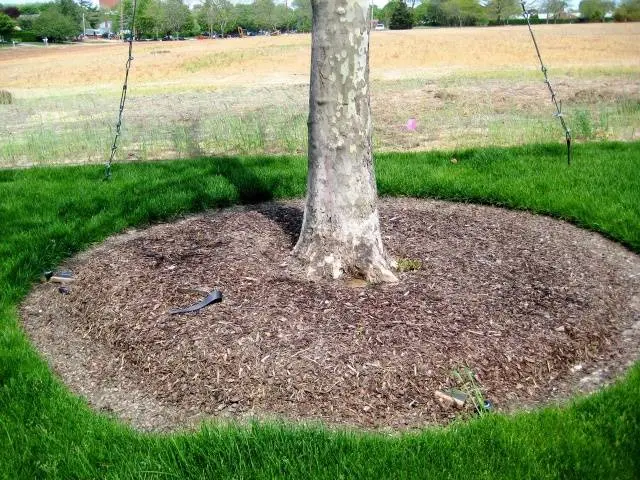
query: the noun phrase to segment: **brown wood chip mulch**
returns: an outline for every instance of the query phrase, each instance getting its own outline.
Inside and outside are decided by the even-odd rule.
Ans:
[[[381,200],[380,211],[386,248],[391,257],[421,261],[422,269],[399,273],[399,284],[372,286],[355,281],[308,281],[301,266],[290,255],[302,217],[301,202],[274,203],[217,211],[113,238],[67,263],[76,278],[65,295],[51,282],[37,286],[22,306],[24,327],[33,341],[71,390],[85,397],[95,408],[118,415],[140,429],[164,430],[190,426],[204,418],[285,418],[380,429],[405,429],[446,422],[470,412],[438,403],[435,390],[463,386],[455,373],[474,372],[478,387],[500,412],[564,399],[578,391],[589,391],[611,381],[640,356],[640,259],[619,245],[565,223],[540,216],[490,207],[408,199]],[[168,315],[168,309],[189,305],[204,296],[190,289],[208,289],[221,288],[225,300],[192,314]]]

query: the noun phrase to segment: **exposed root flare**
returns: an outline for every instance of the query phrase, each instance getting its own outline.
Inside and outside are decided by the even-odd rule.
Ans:
[[[352,278],[363,279],[370,283],[394,283],[399,281],[392,270],[395,266],[395,261],[388,260],[376,249],[367,248],[360,252],[354,251],[346,253],[339,252],[339,248],[329,249],[311,242],[304,245],[298,244],[294,250],[294,255],[307,264],[307,277],[312,278],[328,278],[339,279],[347,276]],[[332,251],[340,253],[326,253]]]

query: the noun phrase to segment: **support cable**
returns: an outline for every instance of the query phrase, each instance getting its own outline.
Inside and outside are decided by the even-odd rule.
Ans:
[[[118,148],[117,143],[121,133],[122,120],[128,89],[128,80],[131,64],[133,60],[132,54],[136,12],[137,0],[133,0],[133,10],[129,35],[128,58],[126,64],[124,81],[121,95],[118,118],[116,125],[116,131],[111,149],[110,157],[105,164],[105,180],[111,180],[111,166],[114,160],[117,148]]]
[[[529,31],[541,66],[541,70],[544,76],[544,81],[548,88],[551,95],[551,99],[556,109],[556,113],[554,114],[559,120],[564,131],[567,145],[567,162],[570,166],[572,153],[571,148],[571,143],[572,139],[571,134],[571,130],[567,127],[562,110],[562,102],[557,99],[557,96],[548,78],[548,74],[547,69],[543,62],[541,55],[530,21],[530,13],[526,8],[524,0],[521,0],[520,4],[522,8],[524,18],[526,19]]]

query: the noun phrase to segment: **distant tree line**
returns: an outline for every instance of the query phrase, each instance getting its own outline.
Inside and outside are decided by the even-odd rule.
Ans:
[[[271,33],[283,31],[309,32],[312,26],[311,0],[277,0],[255,0],[251,3],[232,4],[230,0],[205,0],[191,9],[181,0],[137,0],[135,34],[139,38],[159,38],[201,35],[222,36],[237,33],[239,28],[248,33]],[[55,0],[54,2],[22,5],[0,5],[0,39],[7,41],[11,39],[34,40],[46,37],[51,41],[61,41],[75,37],[83,32],[83,27],[96,29],[101,22],[109,21],[114,34],[123,31],[130,35],[134,0],[123,0],[123,4],[111,10],[99,10],[88,0]],[[433,26],[466,26],[512,24],[522,23],[520,0],[391,0],[382,8],[374,7],[371,17],[391,29]],[[576,14],[569,13],[567,0],[539,0],[537,4],[531,4],[529,0],[526,7],[533,12],[531,21],[535,23],[554,23],[615,20],[620,21],[640,21],[640,0],[620,0],[618,4],[611,0],[582,0]]]
[[[399,29],[426,26],[467,26],[513,24],[520,24],[524,22],[520,0],[425,0],[421,2],[417,0],[392,0],[382,8],[374,8],[374,17],[389,29]],[[617,4],[610,0],[582,0],[579,5],[578,12],[569,12],[568,0],[540,0],[535,3],[527,0],[525,6],[532,13],[531,18],[532,23],[556,23],[604,21],[608,19],[619,21],[640,21],[640,0],[622,0]],[[407,16],[407,11],[410,21],[405,20]],[[397,18],[403,19],[400,23]]]
[[[180,0],[138,0],[135,32],[138,37],[157,38],[167,36],[190,36],[205,33],[211,36],[215,35],[222,36],[237,33],[239,28],[248,33],[295,31],[309,32],[311,28],[311,0],[293,0],[291,5],[276,3],[272,0],[256,0],[250,4],[234,4],[227,0],[206,0],[190,9]],[[124,0],[124,17],[126,30],[130,21],[133,0]],[[119,30],[119,12],[113,12],[113,20],[116,30]]]
[[[15,39],[25,41],[34,41],[45,37],[52,42],[61,41],[78,36],[82,32],[83,24],[88,28],[96,26],[101,20],[102,16],[100,11],[88,0],[81,0],[77,3],[73,0],[55,0],[54,2],[9,6],[0,5],[0,25],[3,25],[3,15],[10,18],[12,25],[12,33],[1,35],[8,39]]]
[[[135,33],[138,38],[153,38],[189,36],[204,34],[211,36],[224,36],[237,33],[239,29],[250,34],[259,32],[266,33],[289,31],[309,32],[311,28],[311,0],[293,0],[291,5],[276,3],[272,0],[256,0],[250,4],[234,4],[227,0],[206,0],[190,9],[180,0],[138,0],[136,18]],[[133,9],[133,0],[123,0],[123,30],[129,30]],[[110,13],[115,32],[120,30],[120,14],[118,9]]]
[[[200,35],[204,33],[211,35],[228,35],[238,32],[238,26],[247,33],[294,31],[308,32],[311,28],[311,0],[295,0],[287,4],[276,3],[272,0],[256,0],[250,4],[233,4],[228,0],[207,0],[191,9],[181,0],[138,0],[134,32],[137,38],[156,38]],[[56,0],[51,3],[20,5],[0,5],[0,38],[34,40],[46,37],[52,42],[65,40],[76,37],[83,32],[83,27],[95,29],[103,22],[110,22],[112,32],[117,33],[123,31],[130,35],[134,0],[123,0],[122,4],[111,10],[98,9],[87,0]]]

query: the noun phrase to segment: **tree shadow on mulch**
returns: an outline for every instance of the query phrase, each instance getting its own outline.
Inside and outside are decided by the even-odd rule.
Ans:
[[[261,170],[268,169],[270,163],[278,163],[282,161],[291,161],[290,159],[270,158],[263,158],[246,160],[242,162],[233,157],[211,158],[213,173],[223,176],[236,187],[241,204],[248,205],[249,210],[258,212],[281,227],[284,233],[289,237],[292,247],[296,244],[302,224],[303,212],[299,207],[281,204],[272,204],[268,207],[260,203],[275,199],[273,193],[281,182],[281,176],[256,175],[259,166]]]
[[[263,205],[256,205],[251,207],[251,209],[263,215],[268,219],[278,225],[288,237],[292,248],[294,247],[298,239],[302,224],[303,214],[303,210],[294,206],[290,206],[282,204],[272,204],[269,209]]]

